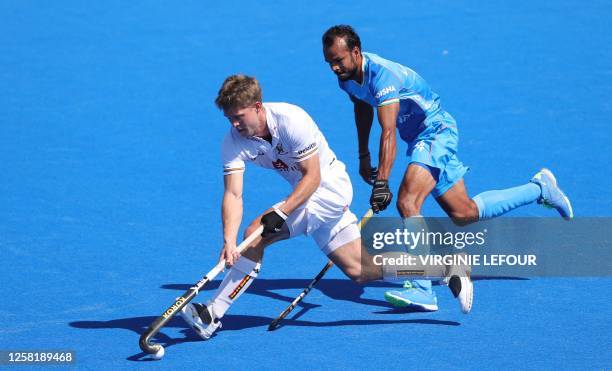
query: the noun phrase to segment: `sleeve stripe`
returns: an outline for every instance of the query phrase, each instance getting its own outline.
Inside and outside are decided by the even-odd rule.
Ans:
[[[296,157],[292,157],[297,160],[302,159],[306,157],[309,156],[317,151],[318,151],[318,147],[314,147],[313,149]]]
[[[244,171],[245,168],[243,167],[239,167],[237,168],[225,168],[223,169],[224,173],[227,173],[239,171]]]
[[[399,103],[400,101],[400,99],[398,98],[393,98],[384,101],[378,104],[379,107],[382,106],[388,105],[394,103]]]

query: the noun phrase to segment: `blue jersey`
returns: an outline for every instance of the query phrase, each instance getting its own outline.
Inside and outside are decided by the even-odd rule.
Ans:
[[[427,119],[441,112],[439,96],[431,90],[425,80],[412,70],[400,64],[382,58],[375,54],[362,52],[363,60],[362,64],[363,76],[362,85],[353,80],[339,81],[340,87],[350,95],[375,107],[382,106],[397,102],[401,103],[396,124],[401,138],[407,142],[412,142],[428,125]]]

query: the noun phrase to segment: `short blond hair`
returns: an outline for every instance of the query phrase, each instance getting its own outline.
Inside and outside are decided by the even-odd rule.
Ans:
[[[240,74],[227,77],[223,83],[218,93],[215,103],[219,109],[225,110],[232,108],[245,108],[254,104],[262,101],[262,90],[256,78]]]

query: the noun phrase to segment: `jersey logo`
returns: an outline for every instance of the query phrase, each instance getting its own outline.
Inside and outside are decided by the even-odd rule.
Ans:
[[[396,90],[395,86],[391,85],[382,89],[376,93],[375,98],[378,99],[383,96],[391,92],[396,91]]]
[[[265,154],[265,153],[261,151],[258,151],[258,152],[256,156],[249,155],[249,159],[252,161],[254,161],[260,156],[266,155]]]
[[[278,161],[273,161],[272,164],[275,169],[282,171],[288,171],[289,169],[288,165],[284,163],[281,159],[276,160]]]
[[[281,143],[279,142],[276,147],[277,154],[280,155],[287,154],[288,152],[284,150],[284,149]]]
[[[297,153],[298,156],[303,154],[308,151],[316,147],[316,142],[313,142],[305,148],[301,150],[300,149]]]

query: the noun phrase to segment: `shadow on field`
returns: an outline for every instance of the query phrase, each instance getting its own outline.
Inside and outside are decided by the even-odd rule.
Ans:
[[[415,313],[415,310],[393,308],[386,302],[381,300],[362,298],[364,287],[379,287],[386,288],[399,286],[383,282],[373,282],[362,286],[358,285],[347,279],[323,279],[314,287],[325,295],[332,299],[349,301],[361,304],[382,307],[384,311],[372,312],[380,315]],[[280,323],[278,328],[286,326],[325,327],[378,325],[385,324],[416,324],[450,326],[459,326],[459,322],[431,319],[383,319],[320,321],[311,321],[299,320],[307,311],[321,306],[302,301],[290,316]],[[302,289],[310,283],[311,279],[257,279],[248,289],[249,294],[259,295],[273,299],[279,300],[287,304],[295,298],[274,292],[274,290],[293,289]],[[82,329],[122,329],[132,331],[139,336],[158,318],[154,316],[142,316],[102,321],[75,321],[68,324],[72,327]],[[178,329],[183,336],[182,338],[172,338],[161,331],[153,337],[152,342],[161,344],[166,348],[182,343],[202,341],[187,325],[182,319],[174,317],[165,325],[163,329]],[[228,314],[224,316],[222,331],[231,331],[259,327],[267,327],[274,318],[270,317],[236,314]],[[172,290],[187,291],[191,285],[185,284],[165,284],[162,288]],[[132,361],[149,361],[153,360],[146,354],[141,352],[126,358]],[[217,289],[221,281],[217,280],[209,283],[202,291],[211,291]],[[504,280],[524,280],[523,278],[507,277],[498,278],[478,277],[473,280],[487,279]],[[280,305],[278,311],[284,310],[285,305]]]

